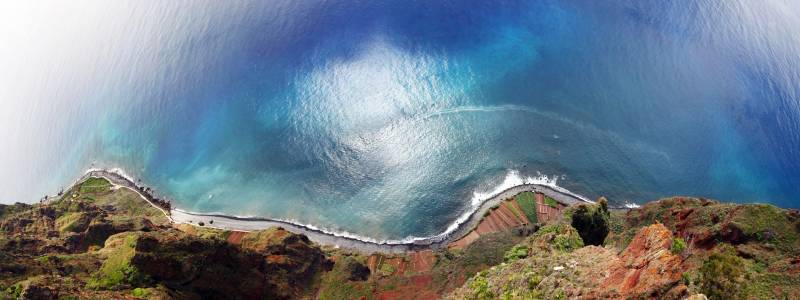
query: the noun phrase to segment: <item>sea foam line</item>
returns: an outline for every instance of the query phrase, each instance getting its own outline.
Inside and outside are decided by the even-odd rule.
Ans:
[[[489,206],[493,206],[506,198],[501,199],[497,197],[516,188],[527,186],[543,186],[582,202],[592,202],[584,197],[571,192],[557,185],[557,176],[550,177],[540,174],[534,177],[522,177],[517,170],[509,170],[502,183],[496,186],[489,192],[473,192],[470,208],[446,228],[444,232],[436,235],[425,237],[410,236],[400,240],[379,240],[345,231],[337,231],[302,223],[292,219],[269,218],[254,216],[240,216],[222,213],[203,213],[191,212],[175,208],[170,210],[193,216],[212,216],[230,219],[237,221],[246,222],[260,221],[264,222],[281,223],[288,226],[293,226],[303,230],[319,233],[332,237],[347,239],[375,245],[397,246],[410,245],[430,246],[444,242],[450,238],[452,233],[462,228],[463,224],[471,220],[476,212]],[[134,179],[121,168],[102,169],[96,168],[91,168],[77,180],[76,184],[89,177],[102,177],[114,181],[107,176],[103,176],[104,173],[116,175],[124,179],[127,185],[122,185],[112,182],[116,186],[122,186],[133,190],[149,203],[163,212],[175,223],[195,224],[173,218],[171,212],[169,214],[148,199],[151,195],[143,195],[139,190],[144,188],[138,185]]]

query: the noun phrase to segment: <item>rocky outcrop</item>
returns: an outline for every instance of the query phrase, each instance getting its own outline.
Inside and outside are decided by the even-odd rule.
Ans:
[[[330,269],[332,264],[321,250],[304,236],[291,233],[279,228],[251,233],[235,233],[190,226],[183,231],[169,227],[163,213],[145,202],[135,193],[126,189],[114,189],[105,180],[93,179],[90,186],[76,185],[64,198],[37,205],[0,205],[0,298],[50,299],[70,297],[108,299],[152,297],[165,299],[172,298],[285,299],[307,296],[321,273]]]
[[[120,282],[108,282],[99,287],[115,288],[114,284],[121,286],[128,285],[132,288],[154,285],[156,283],[163,284],[172,290],[214,298],[247,299],[263,298],[269,295],[275,297],[281,296],[277,290],[267,284],[267,275],[262,262],[263,256],[253,252],[242,250],[223,241],[212,239],[201,239],[190,236],[176,230],[168,230],[148,233],[138,233],[124,244],[108,244],[109,256],[100,272],[94,276],[101,282],[107,279],[112,280],[116,274],[124,274],[128,275]],[[124,255],[117,251],[112,250],[117,247],[130,247],[131,254],[126,257],[127,261],[118,262],[111,255]],[[284,299],[290,295],[283,295]]]
[[[150,232],[128,232],[110,237],[101,252],[105,257],[102,267],[93,276],[90,286],[101,289],[128,289],[164,285],[171,291],[203,298],[250,299],[286,299],[299,297],[309,289],[319,272],[330,269],[330,263],[318,247],[311,245],[306,237],[277,229],[249,233],[245,236],[241,247],[218,238],[200,238],[175,229],[169,229]]]
[[[608,223],[609,234],[605,241],[605,246],[563,247],[577,231],[570,226],[575,220],[564,220],[564,224],[545,227],[509,252],[510,262],[479,273],[449,296],[454,299],[475,298],[564,298],[605,299],[705,299],[707,294],[710,299],[792,299],[800,297],[800,270],[795,263],[800,255],[800,221],[798,212],[761,204],[727,204],[703,199],[676,197],[650,203],[638,209],[614,212],[602,218],[604,222],[581,222],[589,225],[582,232],[591,233],[599,223]],[[597,208],[587,207],[582,214],[584,221],[593,219],[589,218]],[[568,211],[565,216],[574,218],[574,211]],[[519,250],[529,248],[527,257]]]
[[[611,249],[593,246],[583,247],[582,243],[565,243],[564,240],[579,238],[576,230],[567,225],[547,226],[540,232],[531,237],[526,243],[531,250],[528,258],[518,260],[503,266],[497,266],[477,275],[449,297],[453,299],[478,298],[486,296],[490,298],[521,298],[554,297],[601,299],[640,299],[645,298],[680,299],[685,296],[686,287],[677,288],[680,278],[681,258],[671,253],[672,233],[660,224],[642,229],[627,248],[619,256]],[[576,246],[563,246],[572,244]]]
[[[675,287],[681,277],[681,258],[670,251],[673,241],[672,233],[661,224],[654,224],[640,230],[629,245],[622,253],[616,263],[609,268],[609,276],[599,285],[607,287],[604,292],[606,297],[631,298],[645,298],[649,297],[664,298],[671,289],[676,289],[669,298],[678,298],[684,296],[681,290],[685,291],[686,287]]]
[[[800,249],[800,238],[797,233],[800,229],[800,212],[792,209],[784,210],[768,204],[743,204],[721,203],[716,201],[699,198],[679,197],[658,200],[647,204],[638,209],[628,211],[622,217],[626,231],[618,232],[610,241],[618,245],[624,245],[626,235],[630,235],[639,228],[658,222],[662,223],[676,235],[691,243],[693,247],[709,250],[721,242],[733,245],[743,245],[751,242],[756,243],[770,242],[776,247],[784,251],[790,251],[794,249]]]
[[[268,284],[276,289],[284,292],[287,296],[298,295],[307,287],[312,284],[316,274],[323,271],[327,271],[332,268],[333,262],[327,259],[323,252],[304,235],[293,234],[281,228],[273,228],[271,229],[247,233],[241,239],[241,247],[264,255],[263,262],[264,271],[268,274],[281,274],[281,276],[271,276],[267,278]]]

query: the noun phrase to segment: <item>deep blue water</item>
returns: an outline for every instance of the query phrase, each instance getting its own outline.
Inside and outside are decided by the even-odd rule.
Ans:
[[[382,240],[439,234],[477,199],[501,185],[541,174],[558,178],[558,185],[592,198],[605,195],[614,203],[639,203],[670,195],[691,195],[741,202],[767,202],[786,207],[800,207],[800,6],[796,2],[720,1],[258,1],[227,6],[222,3],[91,3],[89,8],[57,7],[51,12],[20,7],[3,10],[26,18],[5,22],[11,41],[4,44],[0,114],[4,142],[0,146],[1,176],[7,184],[0,192],[1,202],[32,201],[69,183],[89,167],[119,167],[175,201],[181,209],[283,218]]]

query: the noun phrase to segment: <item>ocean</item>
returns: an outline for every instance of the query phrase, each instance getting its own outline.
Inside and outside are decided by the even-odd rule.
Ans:
[[[506,187],[528,182],[555,184],[592,199],[605,195],[613,205],[641,203],[672,195],[696,196],[736,202],[763,202],[785,207],[800,207],[800,3],[793,1],[563,1],[544,1],[150,1],[4,2],[0,10],[0,203],[33,202],[68,185],[90,168],[118,168],[172,200],[174,205],[185,210],[283,219],[379,240],[398,240],[439,234],[472,207]]]

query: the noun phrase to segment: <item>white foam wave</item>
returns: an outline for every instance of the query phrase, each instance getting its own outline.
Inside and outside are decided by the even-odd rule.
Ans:
[[[485,192],[474,192],[471,201],[471,205],[476,206],[480,205],[483,202],[515,186],[530,184],[535,184],[544,185],[552,187],[557,187],[558,176],[549,176],[541,174],[537,174],[537,176],[531,177],[524,177],[520,175],[519,171],[515,170],[509,170],[502,183],[494,187],[491,191]]]
[[[502,182],[489,191],[481,192],[473,192],[470,208],[461,215],[441,233],[436,235],[425,237],[410,236],[399,240],[380,240],[341,230],[333,230],[309,224],[305,224],[294,219],[266,218],[258,216],[238,215],[218,212],[206,213],[195,213],[176,208],[171,210],[194,216],[209,216],[214,215],[245,219],[245,222],[260,221],[283,223],[323,233],[330,236],[345,238],[369,243],[393,245],[409,244],[421,241],[439,241],[446,238],[463,224],[488,201],[513,187],[532,184],[545,186],[588,202],[592,202],[557,185],[558,176],[550,176],[539,174],[535,176],[523,176],[516,170],[509,170]],[[91,168],[85,172],[102,171],[114,173],[135,184],[134,177],[126,173],[120,168],[105,169]],[[179,222],[186,222],[179,220],[172,220]],[[146,200],[144,196],[139,194]]]
[[[625,203],[623,206],[627,208],[632,209],[640,208],[641,206],[637,204],[633,203]]]
[[[402,241],[416,241],[438,239],[443,238],[455,231],[464,223],[487,201],[513,187],[522,185],[531,184],[544,185],[560,191],[568,191],[558,186],[557,185],[558,176],[549,176],[541,174],[537,172],[537,176],[528,176],[524,177],[520,175],[519,171],[515,170],[509,170],[504,179],[501,183],[493,188],[489,191],[481,192],[475,191],[471,199],[470,208],[452,223],[447,228],[443,233],[434,236],[426,237],[408,237]],[[584,196],[579,198],[585,200]],[[569,194],[572,195],[571,191]]]
[[[539,113],[539,111],[526,107],[517,105],[499,105],[495,106],[463,106],[446,109],[441,110],[432,112],[423,115],[418,119],[426,119],[439,116],[451,114],[455,114],[465,112],[491,112],[514,111],[522,111],[535,113]]]

